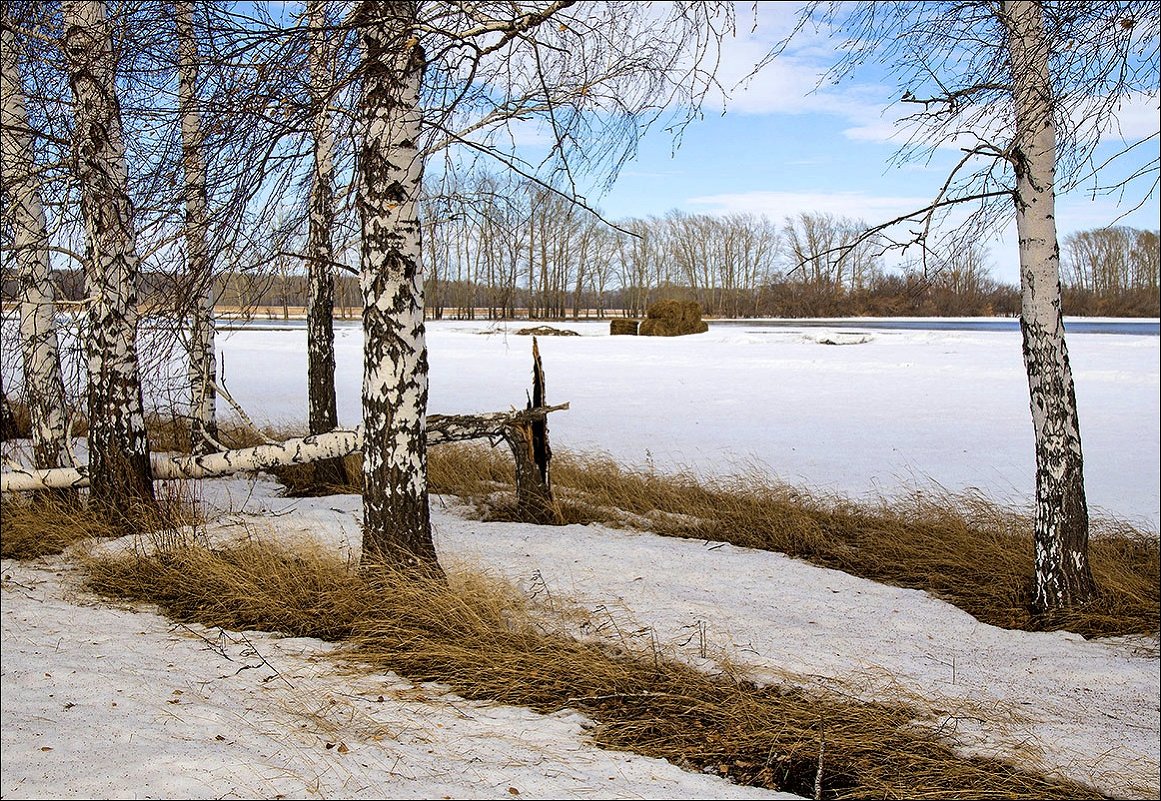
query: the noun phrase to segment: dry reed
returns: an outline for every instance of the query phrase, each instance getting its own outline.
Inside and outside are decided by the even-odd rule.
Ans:
[[[171,482],[157,484],[157,495],[154,503],[144,503],[131,511],[128,520],[116,520],[87,504],[84,492],[51,490],[43,492],[6,494],[0,501],[0,554],[3,558],[32,559],[61,553],[74,544],[123,536],[127,530],[156,533],[177,531],[196,524],[199,519],[199,501],[193,496],[193,484]]]
[[[1157,537],[1118,521],[1093,518],[1089,560],[1101,593],[1097,601],[1051,619],[1037,618],[1029,612],[1033,568],[1032,521],[1029,515],[997,504],[977,494],[956,494],[936,489],[893,499],[857,502],[839,496],[814,494],[778,482],[758,471],[717,479],[626,468],[605,457],[587,457],[558,452],[553,462],[552,483],[568,522],[598,522],[639,527],[664,535],[728,542],[739,546],[780,552],[875,581],[926,591],[956,605],[983,622],[1007,628],[1033,630],[1066,628],[1086,636],[1158,634],[1161,603],[1161,564]],[[472,498],[484,514],[503,519],[505,502],[496,503],[498,490],[511,495],[514,478],[507,454],[480,445],[447,445],[429,452],[432,490]]]
[[[790,686],[756,687],[727,673],[710,675],[669,659],[657,651],[626,649],[621,641],[579,641],[566,633],[570,626],[499,581],[454,571],[443,582],[385,568],[359,570],[330,554],[265,547],[252,543],[223,551],[188,543],[148,555],[142,552],[92,556],[87,563],[89,587],[105,595],[153,602],[176,620],[233,628],[256,628],[343,641],[337,655],[375,669],[394,671],[416,682],[435,681],[468,698],[528,706],[545,714],[569,708],[583,713],[596,723],[591,735],[601,745],[668,759],[688,769],[717,773],[738,782],[812,796],[821,761],[823,798],[1100,798],[1091,788],[1027,772],[1000,761],[959,755],[929,727],[917,725],[915,711],[902,704],[861,702],[838,694]]]

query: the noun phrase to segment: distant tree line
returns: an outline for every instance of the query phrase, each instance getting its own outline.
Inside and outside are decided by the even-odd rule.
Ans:
[[[1124,227],[1109,227],[1078,232],[1067,237],[1063,243],[1062,276],[1065,309],[1068,313],[1095,316],[1158,316],[1158,276],[1161,263],[1161,243],[1158,232]]]
[[[524,185],[522,193],[478,192],[451,212],[449,201],[429,202],[432,222],[425,246],[429,270],[425,288],[429,318],[570,318],[613,315],[642,316],[649,305],[661,299],[695,299],[708,317],[921,316],[1016,316],[1020,306],[1019,288],[995,280],[983,249],[967,247],[940,260],[912,261],[888,270],[873,243],[861,243],[836,259],[816,255],[841,248],[867,228],[861,220],[808,211],[779,223],[751,214],[711,215],[672,211],[665,215],[608,223],[540,187]],[[1161,249],[1157,231],[1112,227],[1075,232],[1063,241],[1062,266],[1065,314],[1134,317],[1160,315],[1158,278]],[[303,313],[311,293],[308,277],[295,257],[279,256],[260,269],[222,271],[217,277],[215,295],[220,310],[246,315],[261,307],[268,314],[291,316]],[[341,273],[335,277],[335,316],[346,319],[358,318],[361,301],[356,276]],[[181,277],[154,270],[143,274],[142,298],[161,307],[179,289]],[[56,270],[55,275],[62,300],[81,300],[86,296],[80,270]],[[15,283],[5,275],[4,299],[14,298]]]

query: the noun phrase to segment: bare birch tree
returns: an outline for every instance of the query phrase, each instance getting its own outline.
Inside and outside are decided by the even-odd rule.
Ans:
[[[307,20],[310,31],[309,78],[312,113],[313,169],[310,191],[306,256],[309,288],[307,302],[308,404],[308,425],[311,434],[321,434],[338,427],[335,381],[334,320],[334,270],[335,256],[332,238],[336,226],[334,146],[330,93],[335,84],[333,60],[333,46],[329,45],[325,4],[319,0],[309,0],[307,7]],[[313,467],[315,483],[325,485],[338,485],[345,481],[345,470],[340,459],[317,462]]]
[[[424,425],[427,400],[427,353],[425,341],[421,227],[417,210],[427,155],[454,147],[494,157],[509,169],[535,178],[520,153],[499,149],[497,137],[513,119],[541,119],[549,135],[548,155],[541,161],[554,169],[556,191],[576,197],[575,171],[588,154],[592,165],[613,171],[628,156],[639,130],[666,107],[657,101],[678,91],[677,70],[696,85],[701,54],[714,36],[703,21],[717,6],[674,4],[675,14],[659,34],[647,35],[659,22],[638,4],[579,4],[566,0],[517,7],[507,3],[459,4],[367,1],[358,3],[352,20],[360,32],[363,132],[359,161],[359,207],[362,223],[361,283],[364,303],[364,556],[438,569],[428,513]],[[612,147],[616,134],[629,146]],[[589,149],[603,135],[606,147]],[[620,133],[607,126],[621,123]]]
[[[18,266],[20,311],[20,339],[25,381],[25,395],[30,421],[34,465],[39,468],[59,467],[71,463],[67,443],[66,395],[61,369],[55,312],[55,290],[50,276],[49,239],[34,159],[31,130],[27,116],[14,36],[5,19],[0,44],[0,93],[3,97],[0,111],[0,171],[12,233],[13,257]]]
[[[976,240],[1015,213],[1022,285],[1021,330],[1035,436],[1035,567],[1029,606],[1051,617],[1071,606],[1087,603],[1098,594],[1088,561],[1088,517],[1078,414],[1062,319],[1059,248],[1055,220],[1055,192],[1091,180],[1093,191],[1123,192],[1156,176],[1158,163],[1118,173],[1118,155],[1099,162],[1094,155],[1103,135],[1114,123],[1119,104],[1136,94],[1156,98],[1159,6],[1145,2],[1016,2],[808,4],[799,25],[819,24],[847,36],[842,58],[824,77],[832,79],[850,75],[868,61],[883,62],[901,85],[901,101],[922,107],[908,119],[913,136],[899,154],[901,160],[924,157],[949,141],[961,144],[961,155],[930,206],[870,229],[868,234],[887,235],[901,227],[907,232],[893,244],[931,249],[940,235],[939,224],[949,209],[971,203],[973,212],[957,229],[943,233],[943,250]],[[1129,141],[1121,154],[1143,144]],[[793,35],[772,54],[781,53]]]
[[[427,569],[439,569],[431,536],[427,492],[427,470],[424,428],[428,393],[428,367],[424,325],[422,257],[418,205],[424,164],[418,146],[421,122],[419,102],[426,57],[417,37],[418,9],[415,2],[362,2],[356,12],[365,56],[362,67],[364,134],[360,156],[359,208],[362,220],[361,282],[365,344],[362,402],[365,426],[363,559],[409,563]]]
[[[139,258],[136,244],[120,109],[115,90],[116,59],[103,3],[92,0],[72,0],[63,4],[63,45],[73,94],[76,172],[81,189],[81,205],[87,237],[86,282],[89,297],[86,339],[88,371],[89,451],[92,499],[116,518],[125,519],[140,502],[154,498],[137,354],[138,294]]]
[[[195,36],[193,8],[190,0],[179,0],[174,5],[178,55],[178,101],[184,173],[186,271],[193,297],[189,336],[190,428],[191,453],[199,454],[217,451],[215,319],[215,276],[208,241],[209,223],[205,150],[198,90],[199,54]]]
[[[1006,34],[1011,70],[1015,129],[1009,159],[1016,177],[1015,201],[1022,293],[1021,328],[1036,442],[1036,504],[1034,610],[1045,612],[1091,601],[1097,590],[1088,561],[1088,512],[1083,473],[1083,461],[1074,384],[1065,337],[1061,305],[1060,256],[1055,217],[1056,127],[1053,90],[1049,72],[1049,46],[1041,4],[1030,0],[1004,1],[1000,18]]]

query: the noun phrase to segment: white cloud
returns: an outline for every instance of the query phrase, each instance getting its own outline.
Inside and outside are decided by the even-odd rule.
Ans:
[[[1147,229],[1158,229],[1156,191],[1152,195],[1152,202],[1146,202],[1139,206],[1134,202],[1119,202],[1115,196],[1103,196],[1093,197],[1079,190],[1057,198],[1056,217],[1061,240],[1069,233],[1076,231],[1118,225]]]
[[[1141,94],[1133,94],[1123,103],[1117,115],[1120,135],[1129,141],[1143,139],[1161,131],[1161,104],[1156,96],[1151,98]]]
[[[815,31],[809,25],[796,34],[792,44],[779,56],[755,71],[782,39],[792,31],[800,9],[792,3],[760,2],[756,4],[739,3],[737,17],[739,31],[735,37],[724,41],[716,71],[717,79],[729,98],[724,100],[728,111],[745,114],[788,114],[825,113],[856,121],[870,120],[877,116],[885,99],[890,96],[890,89],[873,83],[845,83],[838,87],[823,84],[823,75],[834,59],[833,42],[824,31]],[[723,102],[723,98],[719,95],[711,98],[711,104]]]
[[[824,74],[839,56],[830,32],[804,26],[782,54],[755,73],[754,69],[792,29],[799,12],[795,4],[770,2],[738,4],[739,36],[724,43],[717,75],[729,94],[728,110],[745,114],[794,114],[819,113],[837,116],[851,124],[843,133],[850,140],[904,146],[915,128],[905,120],[918,109],[895,100],[901,87],[874,82],[875,71],[870,64],[859,74],[863,82],[851,81],[836,85],[823,84]],[[1123,100],[1101,132],[1100,141],[1133,143],[1157,134],[1161,128],[1161,106],[1157,97],[1135,92]],[[975,133],[985,140],[1002,141],[1011,111],[1005,104],[983,109]],[[932,135],[929,141],[940,149],[959,149],[979,141],[973,136],[943,137]],[[1073,124],[1083,128],[1093,104],[1081,104],[1072,111]]]

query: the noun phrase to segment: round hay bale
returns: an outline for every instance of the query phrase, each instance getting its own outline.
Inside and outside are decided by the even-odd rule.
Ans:
[[[693,301],[662,300],[650,306],[647,312],[647,319],[639,325],[638,334],[642,336],[677,336],[708,332],[708,324],[701,320],[701,309],[699,304]]]
[[[635,319],[614,318],[610,322],[610,335],[638,335],[639,321]]]

